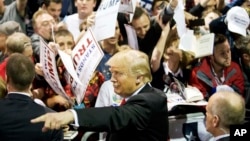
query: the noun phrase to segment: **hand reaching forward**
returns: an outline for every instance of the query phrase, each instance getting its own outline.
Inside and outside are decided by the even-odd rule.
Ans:
[[[31,120],[31,123],[37,123],[44,122],[44,127],[42,129],[43,132],[45,132],[49,130],[59,129],[70,123],[72,123],[74,121],[74,117],[72,112],[70,111],[63,111],[65,112],[52,113],[48,113],[40,116],[36,118]]]
[[[43,76],[44,76],[44,73],[42,68],[42,64],[40,63],[36,63],[35,66],[35,71],[38,75]]]
[[[48,107],[52,108],[56,105],[58,105],[65,108],[66,109],[72,108],[71,107],[71,105],[67,99],[60,95],[55,95],[53,96],[49,98],[48,98],[46,102]]]

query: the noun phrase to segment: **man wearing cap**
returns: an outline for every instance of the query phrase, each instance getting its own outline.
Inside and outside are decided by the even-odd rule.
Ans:
[[[239,55],[237,47],[235,45],[234,41],[238,39],[241,36],[246,36],[247,30],[250,22],[248,13],[247,12],[243,7],[237,6],[233,6],[227,13],[227,14],[220,17],[212,21],[209,26],[210,30],[210,32],[223,34],[224,35],[226,36],[230,45],[231,51],[232,52],[233,52],[232,56],[232,60],[238,62]]]

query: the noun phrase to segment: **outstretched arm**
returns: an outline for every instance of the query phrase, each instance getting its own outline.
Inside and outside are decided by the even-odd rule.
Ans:
[[[48,113],[40,116],[36,118],[31,120],[31,123],[37,123],[44,122],[44,127],[42,129],[43,132],[45,132],[49,130],[59,129],[66,125],[71,123],[74,122],[74,115],[72,111],[68,110],[67,111],[56,113]]]

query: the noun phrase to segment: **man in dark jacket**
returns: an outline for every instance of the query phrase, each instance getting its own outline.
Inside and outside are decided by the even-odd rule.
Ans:
[[[109,133],[109,141],[166,141],[168,137],[168,119],[167,98],[163,92],[150,86],[148,83],[152,80],[149,63],[149,60],[146,54],[136,50],[125,50],[115,54],[115,55],[111,57],[107,63],[110,67],[110,70],[112,75],[111,80],[113,83],[115,93],[123,97],[126,103],[118,107],[89,108],[77,110],[69,110],[64,112],[52,114],[46,114],[32,120],[31,123],[36,123],[45,121],[43,131],[50,129],[58,129],[66,124],[73,123],[86,131],[105,131]]]
[[[27,57],[23,55],[18,53],[13,53],[8,59],[6,68],[7,80],[7,89],[8,93],[6,97],[0,100],[0,115],[1,113],[0,120],[0,140],[7,141],[15,141],[19,140],[26,141],[63,141],[63,130],[51,130],[45,133],[40,130],[43,125],[39,123],[40,124],[31,124],[30,121],[33,117],[39,116],[48,112],[54,112],[49,109],[35,103],[32,97],[30,90],[32,82],[35,76],[35,71],[33,62]]]

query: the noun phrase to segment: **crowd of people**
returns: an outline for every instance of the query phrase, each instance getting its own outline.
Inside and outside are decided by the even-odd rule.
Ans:
[[[1,108],[0,125],[0,140],[14,140],[22,138],[26,140],[63,140],[62,127],[68,125],[77,127],[79,131],[94,131],[107,134],[107,140],[165,141],[172,137],[168,135],[168,111],[166,90],[172,89],[174,82],[173,78],[177,79],[187,87],[196,87],[203,94],[204,100],[208,101],[206,108],[206,128],[217,140],[223,137],[228,137],[230,125],[243,123],[250,120],[250,36],[249,19],[250,13],[249,0],[234,0],[230,2],[223,0],[188,0],[183,3],[184,7],[185,24],[188,29],[193,30],[196,38],[214,32],[213,54],[208,56],[196,58],[194,52],[184,50],[179,48],[181,38],[177,31],[179,27],[174,17],[176,9],[180,7],[179,0],[153,0],[151,9],[145,8],[139,0],[134,11],[132,20],[130,21],[127,13],[118,13],[114,36],[98,42],[104,55],[93,74],[85,92],[82,102],[83,108],[76,108],[74,104],[62,95],[55,92],[44,77],[43,67],[40,61],[41,38],[45,41],[51,49],[57,48],[70,55],[75,46],[88,30],[95,22],[95,14],[102,0],[41,0],[37,1],[27,0],[0,0],[0,102]],[[59,55],[55,59],[60,82],[68,97],[75,101],[76,96],[72,93],[71,86],[64,76],[67,71]],[[135,30],[138,50],[129,45],[128,38],[124,24],[129,24]],[[198,25],[190,24],[197,19],[205,21]],[[32,136],[22,136],[27,132],[33,132]],[[14,122],[16,126],[6,127]],[[224,85],[228,89],[219,89]],[[41,134],[47,130],[47,134]],[[16,136],[11,136],[14,132]]]

